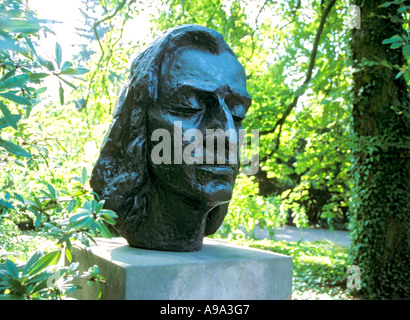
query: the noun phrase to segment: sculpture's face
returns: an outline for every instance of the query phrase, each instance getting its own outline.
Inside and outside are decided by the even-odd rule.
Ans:
[[[239,147],[237,148],[236,161],[229,163],[229,145],[227,139],[223,140],[225,155],[218,150],[221,140],[214,139],[213,155],[206,143],[206,139],[210,131],[220,129],[224,132],[235,132],[237,137],[247,110],[251,104],[251,100],[246,88],[246,77],[244,69],[234,56],[227,51],[216,55],[198,49],[183,48],[175,57],[171,63],[159,89],[159,103],[154,107],[148,109],[148,155],[160,141],[151,141],[151,133],[157,129],[164,129],[170,132],[172,164],[155,164],[149,156],[149,167],[154,179],[167,190],[178,193],[203,202],[217,204],[229,201],[232,195],[235,179],[239,171]],[[192,145],[192,140],[182,141],[182,145],[174,146],[181,140],[179,136],[174,134],[176,123],[181,125],[183,134],[190,129],[196,129],[202,141],[198,141],[193,155],[203,155],[202,162],[192,164],[186,163],[186,153],[182,156],[188,145]],[[231,140],[231,147],[236,147],[234,140]],[[213,156],[215,164],[208,164]]]

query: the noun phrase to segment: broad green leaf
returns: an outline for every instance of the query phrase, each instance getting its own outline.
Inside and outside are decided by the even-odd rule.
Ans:
[[[81,180],[81,184],[84,185],[85,185],[85,184],[87,180],[87,171],[85,167],[83,167],[82,171]]]
[[[15,33],[34,33],[38,32],[41,28],[41,27],[38,23],[38,22],[33,19],[32,21],[7,17],[5,17],[0,19],[0,31]]]
[[[54,66],[52,62],[42,58],[43,57],[37,56],[37,59],[39,63],[50,71],[54,71],[55,70]]]
[[[14,279],[18,279],[19,277],[19,273],[17,267],[13,261],[9,260],[7,260],[6,263],[7,268],[10,274]]]
[[[13,76],[15,73],[17,69],[13,69],[13,70],[7,72],[1,77],[0,82],[0,83]]]
[[[77,204],[77,201],[74,199],[73,199],[69,201],[68,208],[68,213],[72,213],[74,209]]]
[[[15,198],[23,204],[25,204],[23,197],[17,193],[14,192],[13,194]]]
[[[410,6],[405,6],[400,8],[399,7],[398,12],[401,13],[407,10],[408,9],[410,9]]]
[[[42,215],[41,213],[37,215],[36,214],[35,225],[34,223],[35,228],[38,228],[40,226],[42,219]]]
[[[90,201],[86,200],[85,202],[84,200],[83,206],[83,210],[86,210],[91,211],[91,206]]]
[[[38,81],[39,80],[44,78],[48,76],[50,76],[50,74],[46,73],[34,73],[29,76],[30,80]]]
[[[58,68],[60,68],[62,59],[62,51],[61,47],[59,43],[56,43],[55,51],[56,55],[56,60],[55,58]]]
[[[64,230],[61,229],[50,223],[46,222],[42,224],[46,229],[50,230],[53,234],[60,236],[63,234],[64,234]]]
[[[59,96],[61,105],[64,105],[64,90],[60,82],[59,91]]]
[[[83,207],[84,208],[80,208],[76,210],[76,214],[85,214],[90,215],[92,213],[90,208],[88,206],[87,208]]]
[[[89,216],[79,219],[73,222],[70,221],[69,228],[75,228],[79,229],[84,228],[89,228],[93,223],[93,218]]]
[[[68,75],[72,75],[77,74],[78,71],[76,69],[72,68],[66,68],[65,70],[61,70],[60,73],[61,74]]]
[[[387,44],[397,42],[403,42],[403,41],[402,37],[398,35],[395,35],[391,37],[391,38],[383,40],[382,43],[383,44]]]
[[[112,225],[116,223],[116,222],[111,216],[107,215],[101,214],[102,219],[107,223],[112,224]]]
[[[17,104],[24,105],[31,105],[31,103],[30,99],[22,96],[18,96],[13,93],[9,91],[10,92],[0,93],[0,96]]]
[[[103,208],[104,204],[105,201],[101,201],[96,204],[94,212],[97,214],[98,213],[99,213],[102,208]]]
[[[15,116],[14,118],[7,106],[0,101],[0,109],[2,112],[4,116],[4,118],[10,126],[17,130],[17,122],[15,122]]]
[[[72,66],[72,63],[68,61],[64,62],[60,70],[63,71],[64,71]]]
[[[25,157],[27,158],[31,158],[31,154],[27,151],[21,147],[9,141],[3,140],[0,139],[0,147],[2,147],[4,148],[9,152],[17,156]]]
[[[26,283],[28,284],[32,284],[36,286],[40,283],[46,280],[51,276],[53,275],[53,272],[46,270],[45,271],[37,273],[38,274],[31,275]]]
[[[73,233],[71,232],[67,234],[62,237],[58,240],[57,244],[61,244],[65,242],[70,239],[73,235]]]
[[[118,218],[117,214],[112,210],[108,209],[104,209],[100,210],[100,213],[106,215],[107,215],[113,218]]]
[[[37,207],[41,208],[41,202],[39,198],[35,196],[33,199],[36,206],[39,206]]]
[[[33,275],[39,272],[48,267],[56,264],[59,260],[61,256],[61,252],[62,251],[58,250],[57,251],[53,251],[46,254],[42,257],[36,262],[33,265],[26,273],[30,275]]]
[[[0,129],[2,129],[11,125],[9,121],[7,121],[5,117],[1,117],[3,118],[0,118]],[[14,115],[11,115],[13,123],[18,123],[19,119],[20,121],[21,116],[16,114],[12,114]]]
[[[408,60],[410,57],[410,45],[408,44],[406,44],[403,48],[403,53]]]
[[[97,219],[95,223],[97,224],[98,229],[105,238],[111,238],[111,234],[109,230],[102,220],[101,219]]]
[[[92,191],[92,193],[97,200],[100,201],[100,197],[96,192]]]
[[[45,87],[43,87],[38,89],[33,93],[33,97],[35,97],[35,98],[46,91],[48,89]]]
[[[11,287],[11,291],[21,295],[23,295],[26,293],[27,289],[27,287],[23,286],[21,282],[16,278],[9,278],[7,282],[8,282],[9,286]]]
[[[69,219],[69,221],[74,223],[87,217],[90,216],[90,212],[88,210],[82,209],[78,209],[76,214],[72,215]]]
[[[379,6],[381,7],[385,7],[383,8],[388,7],[393,3],[393,2],[384,2],[384,3]]]
[[[32,52],[36,55],[37,55],[36,51],[31,40],[27,35],[23,35],[24,39],[25,39],[28,46]]]
[[[56,198],[56,191],[52,185],[48,184],[47,185],[47,189],[48,189],[51,196],[54,201]]]
[[[97,282],[97,298],[99,301],[100,297],[101,299],[102,293],[101,287],[99,282]]]
[[[15,209],[12,204],[7,201],[0,199],[0,206],[1,206],[11,209],[15,210]]]
[[[396,74],[395,79],[397,79],[401,76],[403,75],[404,71],[405,70],[401,70],[400,72]]]
[[[90,202],[91,206],[91,212],[95,213],[96,211],[97,204],[98,204],[96,200],[94,199],[93,198]]]
[[[65,251],[67,259],[71,264],[72,261],[72,257],[71,252],[67,247]]]
[[[394,42],[396,43],[391,43],[393,44],[389,47],[392,49],[396,49],[403,45],[403,43],[401,42]]]
[[[66,247],[68,251],[72,252],[73,248],[72,244],[70,239],[67,239],[66,242]]]
[[[26,263],[22,273],[24,275],[29,274],[29,271],[34,264],[39,260],[42,255],[43,254],[39,251],[35,251],[37,252],[34,252]]]
[[[19,88],[24,86],[24,84],[28,81],[29,77],[29,75],[27,74],[22,74],[9,78],[2,82],[0,82],[0,91],[9,90],[7,89],[14,88],[19,87]]]
[[[79,75],[84,74],[89,72],[90,71],[86,68],[78,67],[76,68],[77,72],[76,74]]]

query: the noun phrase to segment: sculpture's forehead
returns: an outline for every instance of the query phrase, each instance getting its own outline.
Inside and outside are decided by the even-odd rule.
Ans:
[[[166,87],[172,87],[176,89],[184,85],[193,86],[197,86],[204,90],[215,91],[228,88],[233,91],[241,92],[246,96],[246,75],[243,67],[233,55],[225,51],[218,55],[196,49],[187,48],[178,52],[172,63],[167,75],[165,75],[166,83]]]

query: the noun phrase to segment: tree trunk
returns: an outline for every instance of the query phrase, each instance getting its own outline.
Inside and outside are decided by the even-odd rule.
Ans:
[[[406,62],[401,48],[391,50],[389,44],[382,44],[383,40],[390,38],[394,35],[408,35],[403,28],[402,18],[397,10],[398,6],[393,4],[385,8],[380,7],[382,1],[354,1],[361,11],[361,29],[354,29],[351,44],[355,70],[354,77],[353,127],[357,139],[353,152],[355,161],[354,168],[354,186],[351,209],[352,264],[359,266],[361,271],[362,293],[369,298],[383,298],[394,299],[410,297],[410,201],[409,193],[410,175],[409,143],[410,127],[409,120],[410,100],[408,84],[403,76],[396,79],[396,75],[399,71],[394,66],[403,66]]]

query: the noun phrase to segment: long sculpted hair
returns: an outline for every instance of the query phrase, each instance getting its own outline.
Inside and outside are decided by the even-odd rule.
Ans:
[[[155,108],[158,102],[161,83],[163,76],[171,66],[173,59],[181,48],[196,48],[215,54],[226,51],[237,57],[218,32],[198,25],[183,25],[167,30],[133,60],[129,78],[124,86],[115,106],[112,122],[102,144],[99,157],[93,169],[90,184],[93,189],[105,202],[104,207],[115,211],[118,216],[116,228],[125,239],[137,231],[149,213],[150,197],[150,176],[148,166],[147,140],[149,136],[146,123],[147,115],[151,108]],[[228,209],[228,202],[214,208],[208,215],[206,221],[205,236],[216,232],[222,223]]]

